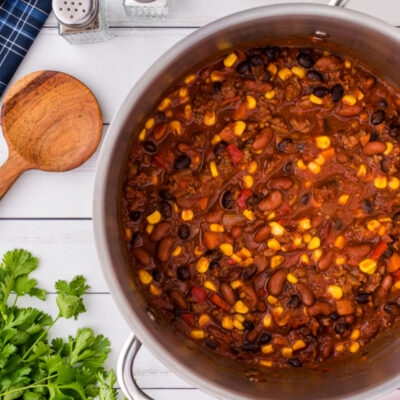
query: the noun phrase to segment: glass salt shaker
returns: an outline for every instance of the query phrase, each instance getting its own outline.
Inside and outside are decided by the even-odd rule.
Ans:
[[[104,41],[109,39],[110,35],[107,17],[106,5],[105,0],[53,0],[52,5],[53,11],[59,23],[59,34],[71,43],[91,43]]]
[[[126,12],[132,19],[139,20],[166,19],[168,13],[168,0],[124,0],[124,7]]]

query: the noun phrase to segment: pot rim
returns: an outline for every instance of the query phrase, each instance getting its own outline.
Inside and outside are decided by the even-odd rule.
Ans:
[[[231,25],[236,25],[257,19],[276,17],[281,17],[285,15],[334,17],[344,22],[353,23],[366,26],[398,42],[400,48],[400,39],[398,28],[376,18],[361,12],[320,4],[300,3],[270,5],[253,8],[225,16],[198,29],[181,40],[160,56],[147,70],[129,92],[113,117],[100,151],[96,169],[93,206],[93,224],[96,248],[104,276],[113,298],[119,310],[129,327],[134,330],[135,334],[146,347],[162,363],[174,373],[197,388],[208,394],[224,400],[228,397],[233,400],[243,400],[247,398],[230,390],[226,387],[202,377],[183,366],[178,358],[152,337],[152,332],[142,324],[124,293],[113,268],[107,237],[106,209],[107,177],[113,158],[117,139],[131,111],[132,105],[146,92],[146,88],[158,74],[180,54],[193,47],[202,40]],[[400,386],[400,375],[364,392],[350,395],[347,400],[370,400],[377,399],[391,392]]]

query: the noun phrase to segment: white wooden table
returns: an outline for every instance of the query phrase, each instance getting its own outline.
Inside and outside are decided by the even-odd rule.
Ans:
[[[41,286],[49,291],[48,302],[39,304],[54,315],[56,311],[53,283],[58,279],[70,279],[77,274],[83,274],[92,288],[86,298],[87,312],[77,321],[61,322],[56,328],[56,334],[65,336],[82,326],[89,326],[109,337],[112,342],[112,354],[107,366],[115,368],[119,351],[130,330],[118,312],[102,275],[95,249],[92,228],[92,195],[97,157],[97,152],[86,164],[75,170],[61,174],[31,171],[24,174],[0,203],[0,254],[12,248],[26,248],[40,259],[40,267],[36,274]],[[103,111],[105,136],[112,117],[130,89],[150,65],[166,50],[199,27],[220,17],[247,8],[280,2],[276,0],[170,0],[170,16],[165,22],[133,23],[125,15],[121,0],[108,0],[108,7],[112,38],[108,43],[72,46],[58,36],[55,18],[51,16],[14,77],[13,82],[30,72],[43,69],[59,70],[71,74],[86,83],[96,96]],[[142,349],[137,361],[136,372],[137,382],[155,399],[179,399],[203,400],[211,398],[187,384],[166,369],[146,349]],[[349,7],[375,16],[400,27],[400,0],[351,0]],[[0,134],[0,164],[6,159],[7,149],[4,140]],[[382,399],[383,400],[400,400],[400,391]],[[314,0],[313,3],[327,3],[329,0]],[[40,302],[26,301],[31,304]]]

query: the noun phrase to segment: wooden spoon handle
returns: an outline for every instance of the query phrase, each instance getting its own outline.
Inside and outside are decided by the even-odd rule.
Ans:
[[[25,171],[31,168],[28,162],[24,159],[16,152],[10,150],[9,158],[6,161],[0,168],[0,200],[2,198],[13,184],[18,177]]]

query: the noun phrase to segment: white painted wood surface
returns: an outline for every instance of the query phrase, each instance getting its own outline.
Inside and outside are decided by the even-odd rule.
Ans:
[[[26,248],[40,259],[40,267],[35,275],[42,286],[50,292],[47,302],[40,305],[50,313],[56,313],[53,285],[57,279],[70,279],[77,274],[83,274],[92,288],[86,297],[87,313],[77,321],[60,321],[55,330],[57,335],[65,336],[75,331],[77,327],[88,326],[110,338],[112,343],[112,353],[107,367],[115,367],[120,348],[129,334],[129,329],[118,312],[102,275],[94,246],[91,217],[92,213],[92,194],[97,157],[97,152],[86,164],[76,170],[60,174],[31,171],[24,174],[0,203],[0,254],[12,248]],[[165,21],[148,23],[130,21],[125,15],[121,0],[108,0],[108,9],[112,31],[112,40],[106,43],[76,46],[71,46],[57,35],[55,18],[51,16],[14,77],[13,82],[30,72],[41,69],[54,69],[72,74],[87,84],[98,98],[104,117],[104,136],[113,115],[131,87],[148,67],[172,45],[202,25],[234,12],[261,5],[283,3],[277,0],[170,0],[170,17]],[[141,349],[135,370],[138,383],[153,397],[158,400],[176,399],[211,400],[208,396],[195,389],[170,372],[145,349]],[[351,0],[349,7],[375,16],[400,27],[400,0]],[[7,149],[4,140],[0,134],[0,164],[7,158]],[[400,400],[399,392],[386,397],[381,400]],[[312,3],[326,4],[329,0],[313,0]],[[34,305],[41,302],[26,300],[26,304]]]

